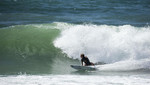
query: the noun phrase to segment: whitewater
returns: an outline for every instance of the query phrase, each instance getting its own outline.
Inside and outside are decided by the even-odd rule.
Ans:
[[[126,75],[122,76],[123,75],[119,76],[116,76],[112,75],[113,76],[104,75],[98,76],[90,75],[86,76],[88,75],[80,75],[82,76],[76,75],[64,75],[66,76],[62,75],[40,75],[42,76],[34,75],[22,75],[20,76],[13,76],[5,77],[1,76],[0,79],[2,85],[67,85],[65,84],[74,85],[81,85],[85,84],[88,85],[101,85],[99,84],[106,85],[142,85],[140,84],[145,85],[149,85],[150,81],[149,82],[149,78],[148,76],[150,75],[139,75],[141,76],[134,75],[130,76]]]
[[[129,25],[118,26],[98,25],[87,24],[83,25],[78,25],[64,26],[68,28],[62,29],[61,35],[54,41],[54,45],[59,48],[71,58],[80,60],[80,57],[79,57],[81,53],[85,53],[93,63],[102,62],[107,63],[107,65],[101,66],[99,67],[101,71],[102,70],[106,69],[117,70],[115,69],[122,70],[129,70],[146,69],[150,69],[149,64],[150,66],[150,28],[148,27],[136,27]]]

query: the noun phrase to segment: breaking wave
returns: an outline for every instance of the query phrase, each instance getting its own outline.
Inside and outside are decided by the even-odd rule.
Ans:
[[[83,25],[70,25],[72,26],[67,25],[66,29],[62,29],[61,35],[54,41],[54,45],[59,48],[71,58],[76,59],[80,59],[80,54],[83,53],[88,56],[91,61],[95,63],[100,62],[108,63],[106,65],[100,66],[99,65],[99,69],[104,70],[125,70],[146,69],[148,68],[149,70],[150,60],[150,27],[136,27],[129,25],[118,26],[104,25],[97,25],[89,24],[85,24]]]

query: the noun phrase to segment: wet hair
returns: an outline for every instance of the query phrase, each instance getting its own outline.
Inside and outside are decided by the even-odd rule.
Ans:
[[[81,57],[85,57],[84,54],[81,54]]]

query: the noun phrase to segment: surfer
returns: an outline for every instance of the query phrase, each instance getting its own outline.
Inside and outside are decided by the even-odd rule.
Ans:
[[[81,59],[82,67],[83,65],[83,61],[85,64],[84,66],[95,65],[93,63],[89,61],[88,57],[83,54],[80,55]]]

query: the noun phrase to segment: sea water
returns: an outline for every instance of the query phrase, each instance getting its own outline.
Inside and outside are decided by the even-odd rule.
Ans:
[[[149,7],[150,1],[148,0],[104,0],[29,0],[1,0],[0,3],[0,85],[84,85],[82,84],[91,85],[149,85],[150,83],[150,29],[149,25],[150,21],[150,5]],[[81,65],[80,58],[80,53],[84,53],[89,58],[91,62],[96,63],[102,63],[99,65],[95,65],[96,71],[78,71],[70,67],[70,65]]]

